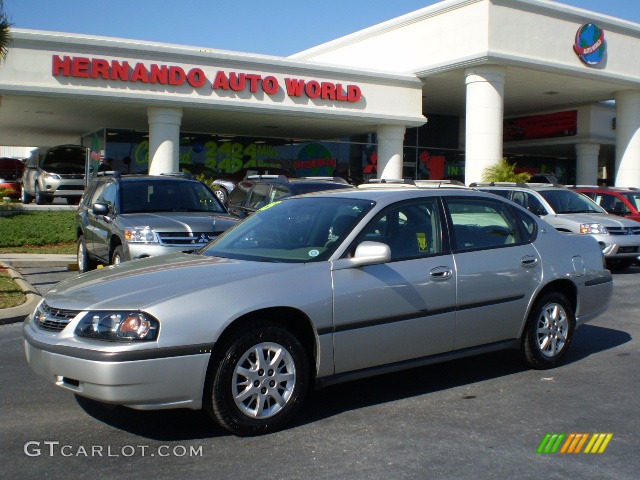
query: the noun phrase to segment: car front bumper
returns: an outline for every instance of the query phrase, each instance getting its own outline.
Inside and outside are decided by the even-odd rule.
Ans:
[[[636,235],[593,235],[598,240],[605,258],[610,259],[620,259],[627,258],[632,259],[638,257],[640,254],[640,236]]]
[[[105,351],[66,345],[64,341],[56,342],[56,337],[46,332],[41,332],[27,320],[23,329],[23,341],[26,358],[29,365],[36,374],[51,383],[81,396],[108,403],[127,406],[131,408],[144,410],[178,408],[201,409],[203,389],[211,350],[201,346],[139,350]]]
[[[192,252],[202,247],[207,244],[205,243],[178,245],[170,245],[159,243],[127,243],[126,250],[127,258],[130,260],[163,255],[182,252]]]

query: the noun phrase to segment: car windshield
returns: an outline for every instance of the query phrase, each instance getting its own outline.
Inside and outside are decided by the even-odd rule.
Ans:
[[[636,210],[640,211],[640,191],[638,192],[632,192],[622,193],[623,196],[634,206]]]
[[[539,191],[540,195],[549,203],[556,214],[579,213],[606,213],[602,208],[590,199],[583,195],[570,190],[555,189],[551,190],[543,190]]]
[[[122,213],[164,212],[203,212],[226,213],[224,209],[213,193],[203,183],[192,181],[181,181],[151,180],[143,181],[122,182]]]
[[[328,259],[352,229],[373,206],[375,202],[346,198],[309,197],[303,198],[293,197],[283,201],[278,201],[268,205],[227,232],[199,252],[204,255],[252,261],[301,263],[322,261]]]

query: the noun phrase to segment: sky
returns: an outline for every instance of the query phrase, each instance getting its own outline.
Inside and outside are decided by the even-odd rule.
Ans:
[[[181,0],[4,0],[5,11],[14,27],[21,28],[124,38],[268,55],[287,56],[436,3],[432,0],[326,0],[320,1],[294,0]],[[634,22],[640,24],[640,0],[565,0],[559,2]]]

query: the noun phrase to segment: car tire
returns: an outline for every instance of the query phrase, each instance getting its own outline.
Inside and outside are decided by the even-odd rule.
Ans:
[[[34,187],[34,193],[35,203],[38,205],[42,205],[46,202],[44,196],[41,191],[38,184],[36,183]]]
[[[309,363],[304,349],[296,337],[281,325],[271,322],[254,322],[239,331],[228,341],[215,348],[219,353],[211,362],[205,386],[204,409],[208,415],[226,429],[239,436],[248,436],[271,433],[282,428],[294,417],[303,402],[309,383]]]
[[[534,304],[528,319],[523,337],[521,350],[525,363],[535,369],[547,369],[556,366],[569,348],[575,326],[575,316],[572,306],[565,296],[556,292],[549,292],[540,297]]]
[[[97,267],[97,262],[89,255],[86,244],[86,240],[82,234],[78,239],[77,248],[77,257],[78,269],[80,273],[84,273],[94,269]]]
[[[123,247],[119,244],[114,250],[111,257],[111,264],[113,265],[117,265],[126,261]]]
[[[32,201],[33,197],[31,195],[27,194],[23,186],[22,190],[21,199],[22,204],[28,204]]]

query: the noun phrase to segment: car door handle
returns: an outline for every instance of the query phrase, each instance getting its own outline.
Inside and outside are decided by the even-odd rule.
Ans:
[[[537,266],[538,262],[538,258],[534,256],[530,255],[527,255],[521,258],[521,265],[526,268],[529,268]]]
[[[433,280],[446,280],[452,277],[453,273],[450,267],[444,266],[439,266],[441,267],[436,267],[430,270],[429,274]]]

